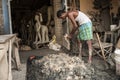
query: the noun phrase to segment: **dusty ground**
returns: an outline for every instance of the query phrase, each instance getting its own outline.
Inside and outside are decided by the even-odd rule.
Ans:
[[[27,51],[20,51],[20,57],[22,65],[21,66],[21,71],[13,70],[13,80],[25,80],[26,72],[26,64],[28,57],[32,55],[41,56],[42,55],[43,56],[49,54],[55,54],[60,53],[55,51],[54,51],[47,48],[40,48],[42,49]],[[93,56],[93,61],[92,66],[98,70],[103,71],[107,70],[106,72],[100,72],[99,74],[99,72],[96,74],[102,75],[103,74],[108,75],[105,73],[108,73],[112,76],[117,76],[115,74],[115,70],[114,69],[110,70],[110,68],[108,71],[108,67],[110,67],[104,63],[106,62],[102,61],[104,60],[102,59],[101,58],[97,56]],[[83,57],[83,59],[86,63],[87,62],[87,58],[89,57]],[[120,79],[116,78],[118,79],[114,79],[116,80],[120,80]],[[104,79],[99,79],[102,80],[106,80]],[[60,52],[62,52],[61,50]],[[111,78],[110,80],[112,80]]]
[[[26,64],[28,57],[34,55],[39,56],[43,55],[42,56],[49,54],[54,54],[58,53],[58,52],[51,50],[47,48],[40,48],[42,49],[28,51],[20,51],[20,57],[22,65],[21,66],[21,70],[19,71],[15,70],[14,69],[12,73],[13,75],[13,80],[25,80],[26,72]]]

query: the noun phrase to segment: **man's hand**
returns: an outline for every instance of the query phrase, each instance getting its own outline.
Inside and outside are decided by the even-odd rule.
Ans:
[[[72,36],[76,31],[77,29],[78,31],[78,27],[73,27],[72,31],[70,32],[70,36]]]
[[[69,34],[67,37],[69,39],[73,38],[71,37],[73,36]]]
[[[65,35],[64,37],[68,39],[71,39],[72,37],[72,35],[68,34],[70,35],[66,34]]]

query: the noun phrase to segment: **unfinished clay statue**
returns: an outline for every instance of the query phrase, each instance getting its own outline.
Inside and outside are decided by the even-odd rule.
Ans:
[[[48,31],[48,29],[46,25],[39,24],[41,25],[41,31],[42,41],[40,42],[44,43],[49,42]],[[39,13],[39,18],[40,16],[41,21],[40,24],[43,20],[42,15],[43,14]]]
[[[53,8],[52,6],[48,6],[47,13],[48,17],[46,25],[48,26],[49,30],[49,31],[51,34],[52,37],[55,33],[54,28],[54,23],[55,25],[54,20],[54,15],[53,11],[54,13]]]
[[[47,24],[45,25],[50,25],[51,19],[52,18],[54,14],[52,13],[54,12],[52,6],[48,6],[47,12],[48,16]]]
[[[41,13],[37,13],[39,14],[35,15],[36,25],[35,23],[36,31],[37,35],[36,33],[36,38],[35,42],[36,44],[49,42],[48,31],[48,30],[47,26],[41,24],[42,20],[43,22],[42,14]]]
[[[49,42],[48,31],[48,30],[47,26],[43,25],[42,26],[42,43],[44,43]]]
[[[36,35],[35,42],[33,43],[41,42],[41,34],[40,30],[41,28],[41,24],[39,18],[39,14],[36,14],[35,17],[35,21],[36,21],[35,25]]]

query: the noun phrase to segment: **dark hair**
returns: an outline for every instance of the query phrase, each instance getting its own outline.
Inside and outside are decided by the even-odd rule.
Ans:
[[[57,14],[58,19],[62,14],[62,13],[66,13],[65,12],[64,10],[59,10],[58,9]]]

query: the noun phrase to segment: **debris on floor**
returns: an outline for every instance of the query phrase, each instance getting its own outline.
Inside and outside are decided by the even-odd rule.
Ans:
[[[22,47],[21,45],[19,50],[26,51],[32,50],[32,48],[31,47],[26,45],[22,45]]]
[[[30,60],[32,59],[28,60],[27,65],[27,72],[26,76],[27,80],[90,80],[92,79],[92,75],[94,75],[94,70],[89,64],[85,63],[78,57],[71,57],[68,55],[64,53],[61,53],[57,54],[50,54],[46,56],[42,57],[37,57],[32,60]]]
[[[43,72],[42,73],[38,74],[41,71],[41,67],[43,65],[43,63],[45,64],[46,63],[46,65],[53,65],[54,62],[55,65],[58,66],[58,70],[60,66],[62,66],[62,63],[68,62],[68,59],[66,59],[66,57],[64,57],[65,55],[69,57],[68,54],[69,54],[69,52],[63,55],[62,54],[58,54],[58,53],[64,53],[64,51],[61,51],[61,52],[57,52],[47,48],[43,48],[38,50],[31,50],[31,51],[20,51],[20,57],[23,57],[21,58],[21,62],[22,62],[22,67],[21,67],[21,71],[16,71],[16,70],[13,70],[12,74],[13,73],[13,80],[37,80],[38,76],[40,78],[41,76],[44,76],[40,74],[43,74]],[[115,68],[115,65],[113,65],[113,63],[115,63],[115,62],[113,62],[113,59],[114,59],[114,52],[113,55],[110,56],[110,58],[108,59],[107,62],[105,63],[105,61],[101,58],[99,56],[95,55],[93,57],[92,63],[91,66],[88,67],[89,68],[90,67],[90,70],[92,68],[94,70],[94,73],[92,73],[93,75],[91,75],[91,79],[86,79],[86,80],[120,80],[120,76],[119,75],[116,75],[116,68]],[[83,61],[82,62],[84,61],[85,63],[83,64],[88,65],[86,63],[88,59],[88,56],[84,56],[84,57],[82,57]],[[53,68],[50,66],[50,67],[47,67],[47,70],[48,68],[51,69],[52,68],[52,70],[54,70],[54,67]],[[70,55],[71,56],[71,59],[73,57],[75,58],[76,55]],[[28,62],[27,60],[29,58],[31,61]],[[44,68],[46,68],[46,67],[43,66],[42,70]],[[40,80],[46,80],[46,79],[40,79]],[[79,59],[80,61],[77,62],[81,62],[81,59]],[[60,62],[62,62],[61,65],[60,65]],[[59,56],[60,58],[57,57],[56,56]],[[49,57],[51,57],[49,61]],[[80,80],[80,79],[76,79],[76,80]],[[52,55],[55,55],[55,56],[52,56]],[[53,57],[56,57],[56,58],[53,58]],[[111,60],[111,57],[112,57],[112,60]],[[64,71],[64,68],[62,69]],[[62,73],[59,73],[59,74],[62,74]],[[66,74],[66,73],[63,73],[63,74]],[[35,57],[33,55],[35,55]],[[29,56],[31,56],[30,58]],[[56,58],[58,58],[57,60]],[[76,59],[78,59],[77,57]],[[39,62],[40,60],[41,62]],[[49,62],[50,64],[48,64]],[[28,66],[26,67],[26,65]],[[40,67],[38,68],[38,66]],[[46,73],[46,72],[44,72],[44,73]],[[88,74],[90,74],[89,72]],[[54,80],[53,78],[52,80]],[[51,79],[48,79],[51,80]],[[47,56],[47,55],[49,55]],[[44,58],[45,57],[45,59]],[[46,59],[46,58],[48,58]],[[51,63],[51,62],[53,62]],[[30,63],[28,64],[28,63]],[[67,64],[69,64],[67,63]],[[50,71],[50,70],[48,72]],[[67,51],[66,52],[67,52]],[[50,55],[51,55],[51,56]],[[51,56],[52,56],[52,57]],[[61,56],[61,57],[60,56]],[[110,59],[110,60],[109,60]],[[42,60],[42,61],[41,60]],[[54,61],[55,60],[55,61]],[[77,61],[77,60],[76,60]],[[44,62],[43,61],[44,61]],[[42,63],[43,62],[43,63]],[[41,63],[41,64],[40,64]],[[112,63],[112,64],[111,63]],[[59,66],[58,65],[59,65]],[[55,68],[56,69],[56,68]],[[45,70],[44,71],[45,71]],[[45,75],[45,74],[44,74]],[[52,74],[51,75],[52,75]],[[27,79],[26,78],[27,78]],[[61,79],[62,80],[62,79]]]
[[[54,35],[50,41],[48,45],[49,49],[51,49],[55,51],[60,51],[61,47],[61,45],[56,42],[56,36]]]

